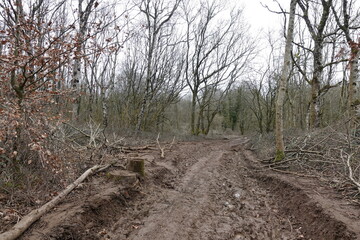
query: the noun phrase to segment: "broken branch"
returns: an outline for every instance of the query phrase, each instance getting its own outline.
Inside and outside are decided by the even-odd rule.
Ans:
[[[160,133],[159,132],[156,140],[161,153],[161,158],[164,158],[164,148],[162,148],[159,142]]]
[[[350,179],[357,188],[358,188],[358,189],[360,193],[360,183],[355,180],[353,176],[353,172],[350,162],[352,157],[354,153],[352,153],[347,156],[347,161],[346,161],[349,173],[349,177]]]

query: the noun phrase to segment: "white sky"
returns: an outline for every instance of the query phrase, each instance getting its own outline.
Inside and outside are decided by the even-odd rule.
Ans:
[[[276,14],[269,11],[264,7],[260,4],[266,5],[272,10],[279,11],[278,4],[273,0],[238,0],[241,6],[244,6],[244,12],[245,18],[251,25],[255,30],[262,30],[266,32],[269,30],[280,30],[283,24],[283,19],[282,15]],[[284,9],[288,9],[290,4],[290,0],[278,0],[278,1]]]
[[[245,21],[250,24],[250,28],[251,34],[258,42],[258,46],[260,50],[256,58],[254,63],[258,68],[262,66],[267,62],[270,52],[269,44],[267,39],[269,38],[268,34],[270,33],[271,38],[275,41],[280,41],[284,40],[283,37],[284,17],[282,14],[278,14],[271,12],[266,8],[264,6],[266,5],[271,10],[279,12],[280,10],[278,2],[284,10],[288,10],[290,5],[290,0],[277,0],[277,2],[273,0],[237,0],[239,5],[245,8],[243,12]],[[280,43],[279,47],[282,46]]]

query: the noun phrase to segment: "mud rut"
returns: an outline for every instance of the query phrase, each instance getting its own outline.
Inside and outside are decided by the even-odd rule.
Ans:
[[[180,143],[170,152],[166,153],[166,158],[162,160],[153,151],[142,155],[150,160],[146,163],[147,175],[141,186],[131,187],[119,186],[109,181],[103,176],[97,176],[90,180],[83,188],[74,193],[60,206],[44,217],[25,233],[22,239],[147,239],[151,240],[174,239],[231,239],[235,240],[260,239],[360,239],[360,210],[339,201],[327,202],[329,208],[342,209],[335,213],[322,207],[322,199],[314,199],[309,190],[301,186],[301,181],[294,178],[275,175],[262,170],[256,163],[251,153],[244,148],[246,139]]]

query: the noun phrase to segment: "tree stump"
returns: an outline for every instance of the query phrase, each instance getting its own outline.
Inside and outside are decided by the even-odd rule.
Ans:
[[[144,163],[144,159],[130,159],[127,168],[127,170],[137,173],[141,176],[144,177],[145,175]]]
[[[106,175],[108,178],[115,182],[123,185],[127,187],[133,186],[137,181],[137,177],[136,173],[126,171],[122,170],[115,170],[108,172]]]

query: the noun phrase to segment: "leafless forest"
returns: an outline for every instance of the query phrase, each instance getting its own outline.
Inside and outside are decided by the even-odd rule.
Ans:
[[[291,0],[285,5],[276,1],[265,1],[257,6],[283,18],[277,31],[257,31],[244,16],[245,9],[235,1],[207,0],[71,0],[2,0],[0,4],[0,215],[1,231],[8,230],[31,210],[49,201],[91,166],[97,170],[114,164],[111,159],[117,154],[128,161],[130,155],[137,151],[158,150],[162,160],[181,141],[200,141],[231,136],[250,138],[247,148],[257,153],[261,167],[280,173],[319,178],[338,191],[340,195],[360,205],[360,93],[359,89],[360,5],[356,0]],[[68,239],[91,239],[83,236]]]

